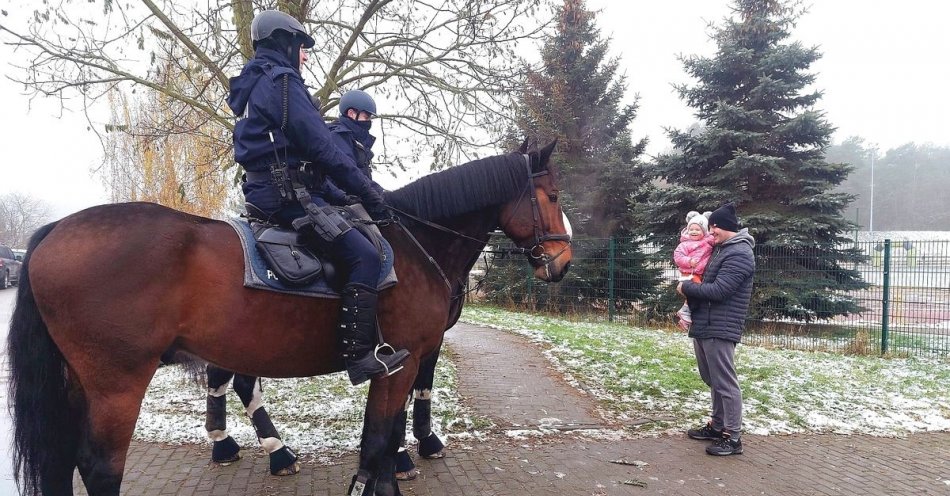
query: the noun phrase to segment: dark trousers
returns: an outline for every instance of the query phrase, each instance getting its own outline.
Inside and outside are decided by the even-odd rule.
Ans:
[[[374,289],[378,286],[381,268],[381,260],[376,248],[362,233],[355,229],[351,229],[331,243],[323,243],[330,246],[325,251],[335,262],[347,268],[348,282],[361,284]]]
[[[735,342],[714,338],[707,339],[694,339],[693,342],[699,371],[702,379],[710,387],[712,402],[711,422],[714,428],[725,431],[735,436],[741,431],[742,415],[742,396],[734,364]]]

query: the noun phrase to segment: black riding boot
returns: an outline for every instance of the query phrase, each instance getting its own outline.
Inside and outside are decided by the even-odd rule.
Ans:
[[[357,385],[377,375],[384,377],[391,375],[402,369],[402,363],[410,355],[407,350],[396,350],[386,343],[377,344],[378,335],[377,328],[377,291],[362,284],[349,284],[344,287],[341,298],[340,330],[343,347],[343,358],[352,384]]]

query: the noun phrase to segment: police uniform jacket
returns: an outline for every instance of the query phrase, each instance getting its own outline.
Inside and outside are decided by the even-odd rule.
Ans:
[[[738,343],[741,338],[752,294],[755,265],[753,250],[755,243],[747,229],[742,229],[734,237],[715,247],[705,271],[703,281],[699,283],[688,281],[682,283],[682,293],[686,296],[691,312],[692,322],[688,337],[700,339],[717,338]]]
[[[330,178],[347,193],[359,196],[369,212],[381,208],[383,199],[350,157],[340,151],[333,143],[332,135],[319,112],[312,103],[299,72],[292,66],[285,55],[275,50],[260,47],[238,76],[230,79],[229,107],[239,118],[233,134],[235,158],[248,172],[266,173],[278,158],[293,168],[304,162],[315,164],[318,173]],[[253,174],[253,180],[246,181],[242,188],[246,199],[269,215],[287,208],[303,211],[298,204],[282,202],[278,187],[267,175]],[[318,176],[318,181],[309,188],[316,204],[321,204],[322,182]],[[269,132],[273,132],[274,144],[270,142]],[[286,97],[284,87],[285,76],[287,80]],[[281,131],[281,124],[286,117],[286,124]]]
[[[360,126],[358,122],[344,115],[336,121],[330,124],[329,128],[332,134],[334,143],[340,151],[350,157],[365,176],[370,179],[372,186],[380,195],[384,195],[384,190],[379,184],[372,180],[371,162],[374,155],[372,148],[376,138],[370,134],[368,130]],[[346,202],[346,195],[331,179],[325,183],[326,193],[323,197],[333,204],[341,204]]]

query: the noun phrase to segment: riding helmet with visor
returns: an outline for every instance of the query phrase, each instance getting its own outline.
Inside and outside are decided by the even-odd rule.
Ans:
[[[349,109],[354,109],[358,112],[366,112],[372,117],[376,117],[376,105],[372,97],[364,91],[356,89],[345,92],[342,96],[339,104],[341,116],[346,114]]]
[[[276,10],[264,10],[255,16],[251,24],[251,38],[255,48],[260,40],[271,38],[276,31],[283,31],[288,33],[293,37],[299,37],[304,48],[310,48],[314,46],[315,41],[306,31],[304,27],[298,20],[283,12]]]

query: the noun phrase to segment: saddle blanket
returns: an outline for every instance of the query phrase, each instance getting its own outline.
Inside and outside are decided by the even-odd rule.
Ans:
[[[244,287],[273,291],[303,296],[323,298],[339,298],[339,293],[333,289],[323,277],[317,279],[309,285],[303,286],[293,286],[287,285],[280,281],[268,267],[266,262],[257,249],[255,240],[250,225],[245,219],[231,217],[226,221],[236,232],[241,242],[244,254]],[[396,284],[397,280],[394,268],[394,254],[391,246],[385,239],[381,239],[383,250],[381,270],[377,289],[381,290],[391,287]]]

